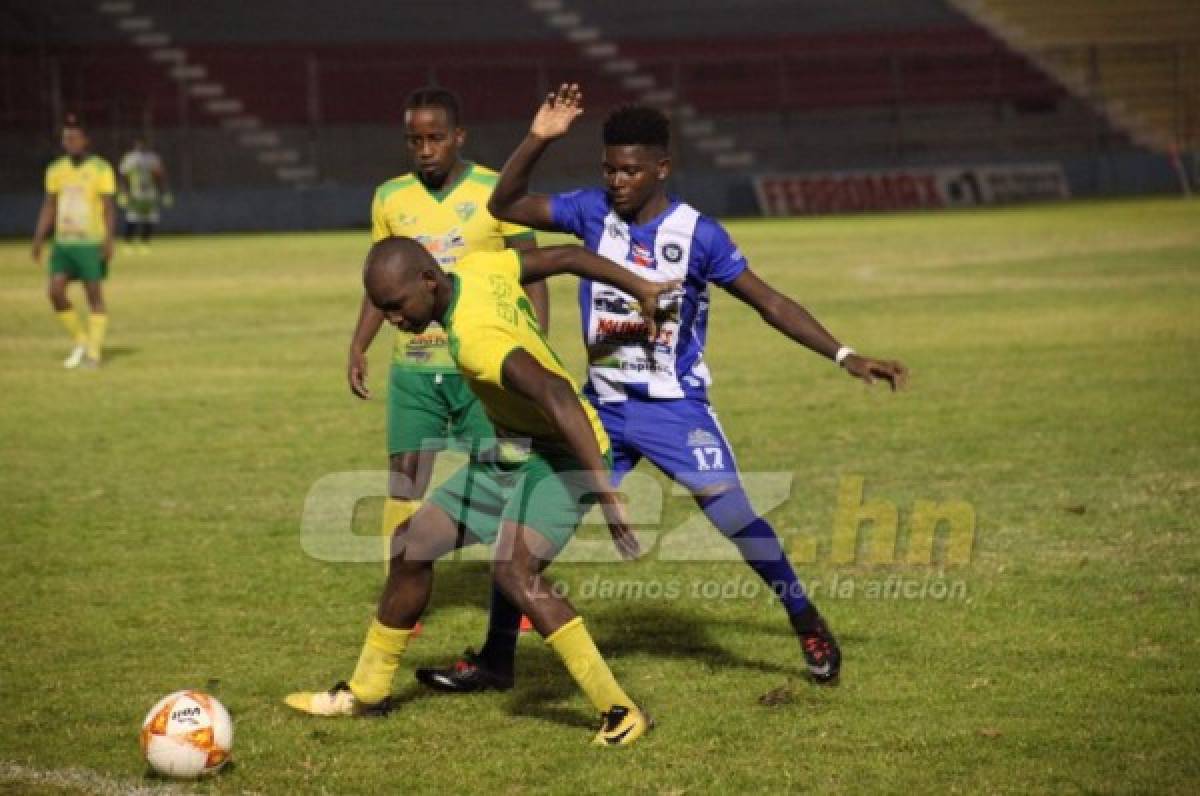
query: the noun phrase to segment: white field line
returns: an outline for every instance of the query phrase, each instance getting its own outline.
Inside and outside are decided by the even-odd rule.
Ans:
[[[0,783],[23,784],[79,790],[99,796],[162,796],[166,794],[183,794],[183,790],[171,785],[150,785],[118,780],[90,770],[81,768],[39,769],[0,760]]]

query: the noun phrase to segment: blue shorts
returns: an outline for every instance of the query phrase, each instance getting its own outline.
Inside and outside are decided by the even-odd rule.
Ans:
[[[685,398],[674,400],[628,400],[620,403],[596,404],[597,411],[612,444],[612,479],[615,486],[644,457],[673,480],[685,486],[693,493],[710,490],[715,487],[731,487],[739,483],[736,461],[715,413],[707,402]]]

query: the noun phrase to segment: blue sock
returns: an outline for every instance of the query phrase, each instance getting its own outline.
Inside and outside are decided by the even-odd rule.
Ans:
[[[713,525],[735,544],[747,563],[778,596],[789,615],[798,615],[810,607],[806,594],[779,542],[778,538],[770,524],[756,514],[743,489],[739,486],[716,496],[698,499],[699,504]]]
[[[516,647],[519,634],[519,626],[522,613],[493,582],[489,616],[488,634],[484,645],[480,652],[480,656],[490,670],[510,676],[513,671]]]

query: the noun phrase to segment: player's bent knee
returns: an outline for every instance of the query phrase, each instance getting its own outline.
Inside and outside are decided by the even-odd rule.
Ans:
[[[492,572],[495,585],[508,597],[522,607],[527,605],[532,598],[531,572],[525,567],[510,559],[508,560],[498,560],[493,563]]]

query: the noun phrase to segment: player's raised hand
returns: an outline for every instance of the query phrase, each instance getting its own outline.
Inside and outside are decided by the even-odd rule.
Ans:
[[[550,92],[536,114],[530,128],[530,133],[539,138],[550,140],[558,138],[566,134],[572,122],[583,113],[582,101],[583,95],[578,85],[573,83],[569,84],[564,83],[555,91]]]
[[[367,360],[364,353],[352,351],[348,359],[347,372],[347,379],[352,393],[359,398],[365,400],[370,399],[370,391],[366,384],[367,374]]]
[[[672,280],[661,282],[639,279],[640,285],[639,290],[635,296],[641,308],[641,313],[647,325],[647,338],[653,341],[657,336],[659,320],[670,315],[670,307],[666,306],[668,297],[680,289],[681,280]]]
[[[884,380],[890,384],[892,391],[903,389],[908,383],[909,371],[903,363],[895,360],[880,360],[851,353],[843,362],[843,367],[851,375],[869,384],[873,384],[877,380]]]
[[[598,501],[606,520],[614,544],[620,556],[626,560],[636,560],[641,554],[640,544],[636,535],[630,527],[624,504],[619,495],[615,493],[599,496]]]

